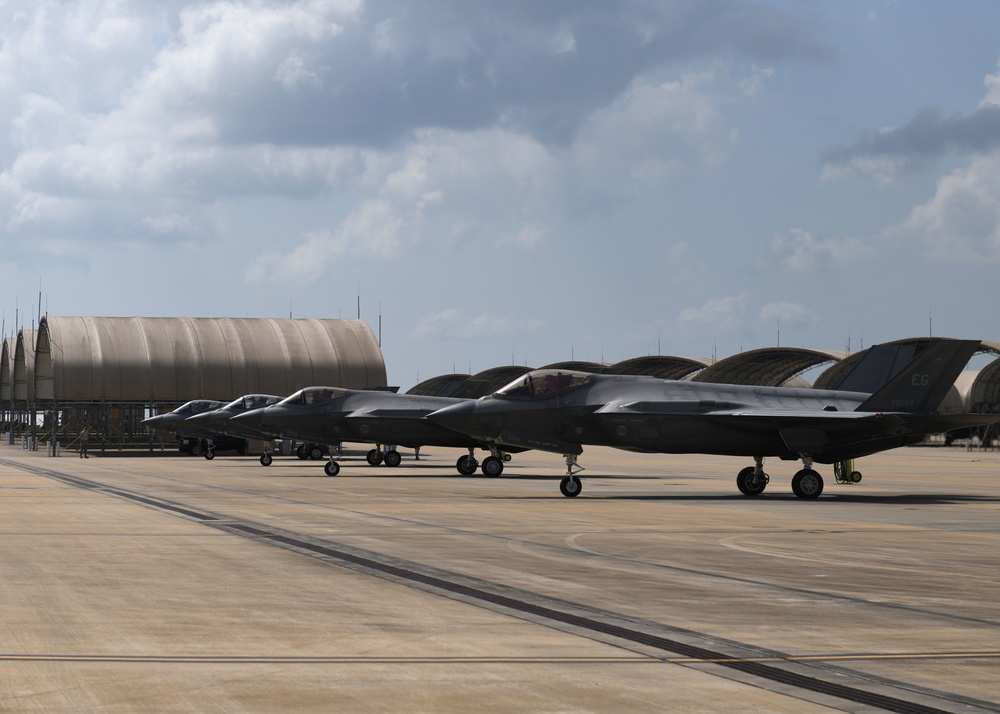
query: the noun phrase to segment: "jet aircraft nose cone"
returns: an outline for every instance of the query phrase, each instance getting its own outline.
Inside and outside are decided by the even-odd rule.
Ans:
[[[186,421],[192,423],[202,426],[206,426],[215,420],[216,416],[214,412],[204,412],[204,413],[193,415],[186,418]]]
[[[263,423],[265,414],[268,408],[262,408],[248,411],[231,416],[229,420],[247,427],[258,427]]]
[[[151,428],[156,426],[160,424],[164,421],[164,415],[156,415],[145,419],[140,422],[143,425]]]
[[[437,410],[426,415],[427,419],[433,423],[453,431],[464,434],[470,434],[474,432],[474,421],[476,410],[476,405],[474,401],[450,405]]]

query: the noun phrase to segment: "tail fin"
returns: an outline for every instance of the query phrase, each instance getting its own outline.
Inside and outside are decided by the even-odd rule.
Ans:
[[[841,391],[861,392],[871,394],[877,391],[903,368],[912,361],[918,352],[919,343],[890,343],[873,345],[861,355],[857,363],[835,388]]]
[[[979,340],[958,340],[941,338],[933,340],[855,410],[868,412],[885,411],[923,412],[936,410],[959,375],[981,344]]]

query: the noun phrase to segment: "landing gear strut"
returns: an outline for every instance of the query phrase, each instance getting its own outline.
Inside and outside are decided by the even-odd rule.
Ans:
[[[575,474],[585,469],[577,463],[577,454],[565,454],[564,457],[567,468],[567,474],[560,483],[560,492],[566,497],[575,497],[579,495],[582,490],[582,482],[577,478]]]
[[[737,486],[741,493],[747,496],[756,496],[764,491],[769,482],[769,476],[763,470],[763,457],[754,457],[755,465],[751,467],[746,467],[739,472],[736,479]]]

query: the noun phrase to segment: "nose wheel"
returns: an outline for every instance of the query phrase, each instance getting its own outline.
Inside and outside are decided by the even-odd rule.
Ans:
[[[566,497],[572,498],[578,496],[582,489],[582,483],[575,474],[585,469],[577,463],[577,454],[564,454],[564,457],[567,469],[566,475],[560,483],[560,492]]]
[[[578,496],[582,490],[582,482],[574,475],[567,475],[560,483],[560,490],[563,496],[571,498]]]

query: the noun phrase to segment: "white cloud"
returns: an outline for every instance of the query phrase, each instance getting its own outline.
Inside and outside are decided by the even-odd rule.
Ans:
[[[675,266],[681,263],[687,256],[689,252],[689,245],[684,241],[667,246],[665,253],[665,265],[669,267]]]
[[[998,73],[986,75],[984,79],[984,83],[987,88],[987,93],[980,105],[981,108],[988,105],[1000,105],[1000,62],[998,62]]]
[[[478,339],[500,337],[539,331],[544,323],[536,318],[524,319],[509,315],[498,315],[487,313],[481,313],[471,316],[455,308],[450,308],[443,311],[422,316],[414,325],[410,332],[410,336],[415,339],[433,339],[446,338],[473,341]]]
[[[710,330],[734,330],[742,324],[749,301],[749,296],[746,292],[738,295],[716,298],[712,298],[699,308],[688,308],[681,311],[678,321],[680,325],[694,325],[703,326]]]
[[[520,227],[515,233],[504,236],[498,242],[499,245],[511,245],[528,250],[536,250],[543,245],[549,230],[547,226],[535,224],[527,224]]]
[[[581,130],[574,148],[575,158],[583,171],[626,172],[633,179],[648,182],[674,179],[690,171],[712,166],[721,160],[731,141],[731,135],[716,105],[712,90],[715,75],[710,72],[685,74],[679,80],[652,85],[647,79],[637,79],[614,104],[596,112]]]
[[[740,81],[740,88],[747,97],[756,98],[762,95],[768,82],[773,79],[775,72],[773,67],[762,68],[754,65],[750,76]]]
[[[821,172],[820,181],[826,181],[859,177],[864,178],[869,178],[884,186],[894,183],[902,172],[906,165],[906,160],[902,157],[895,157],[880,155],[858,155],[841,162],[825,163]]]
[[[789,302],[778,302],[764,305],[760,310],[759,319],[762,323],[772,324],[777,322],[783,327],[799,328],[804,327],[811,327],[821,322],[818,313],[803,305]]]
[[[149,216],[143,219],[142,223],[147,226],[152,233],[158,235],[184,235],[194,233],[195,229],[194,225],[190,218],[176,213],[170,213],[154,216]]]
[[[847,237],[821,239],[802,229],[794,228],[773,238],[770,245],[771,254],[777,260],[780,267],[791,272],[811,272],[851,262],[870,253],[870,249],[860,239]]]
[[[984,261],[993,263],[1000,262],[1000,151],[989,155],[976,157],[967,168],[957,170],[939,181],[934,198],[914,208],[906,220],[886,231],[888,236],[910,236],[922,242],[930,259],[951,262],[979,263]]]

